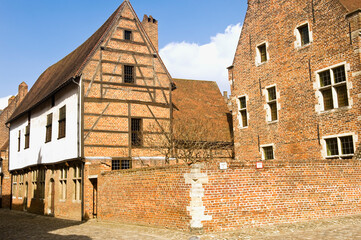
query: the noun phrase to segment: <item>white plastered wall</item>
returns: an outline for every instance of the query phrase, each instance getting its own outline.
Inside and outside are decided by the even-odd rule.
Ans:
[[[40,164],[46,164],[59,162],[64,160],[78,157],[78,138],[77,134],[78,128],[77,120],[78,102],[78,90],[77,86],[71,85],[73,87],[66,87],[60,92],[56,94],[55,102],[55,106],[51,108],[51,101],[49,100],[31,111],[30,128],[30,141],[29,148],[24,149],[25,143],[25,129],[27,125],[28,119],[26,115],[12,122],[10,128],[10,150],[9,170],[21,169],[25,167]],[[58,130],[59,110],[62,106],[66,105],[66,135],[64,138],[58,139]],[[47,115],[53,112],[52,131],[52,138],[50,142],[45,143]],[[18,151],[18,143],[19,129],[21,132],[20,151]]]

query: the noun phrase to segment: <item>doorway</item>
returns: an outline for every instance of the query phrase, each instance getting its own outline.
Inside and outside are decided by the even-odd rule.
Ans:
[[[26,182],[25,185],[25,191],[23,203],[23,210],[26,211],[27,211],[28,205],[28,191],[29,193],[28,188],[28,182]]]
[[[93,204],[93,208],[92,210],[93,214],[93,218],[96,218],[97,216],[97,178],[94,178],[90,180],[92,184],[93,188],[93,198],[92,200]]]
[[[53,216],[54,215],[54,211],[55,207],[54,208],[55,202],[55,183],[54,179],[50,179],[49,189],[48,202],[49,206],[48,204],[48,214]]]

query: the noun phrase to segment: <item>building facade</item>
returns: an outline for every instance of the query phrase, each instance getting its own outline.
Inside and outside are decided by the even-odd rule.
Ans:
[[[260,1],[248,1],[248,8],[233,66],[229,68],[229,73],[232,89],[236,158],[251,162],[265,160],[264,165],[269,160],[291,161],[296,160],[316,161],[321,160],[354,159],[359,144],[360,128],[360,73],[361,69],[360,54],[360,1],[325,0],[327,1],[278,1],[274,2]]]
[[[9,120],[10,126],[10,160],[9,169],[12,174],[12,208],[36,213],[53,215],[57,217],[79,220],[97,215],[97,178],[101,171],[135,168],[155,157],[160,161],[158,153],[146,143],[147,134],[161,137],[169,132],[172,108],[170,95],[174,85],[158,54],[158,21],[146,15],[141,23],[129,2],[125,0],[108,20],[83,44],[67,56],[46,70],[38,79],[22,103]]]
[[[11,176],[9,172],[9,161],[8,157],[9,143],[9,127],[6,123],[17,107],[21,102],[24,98],[28,91],[28,87],[26,83],[22,82],[18,88],[18,94],[9,98],[8,101],[8,106],[4,110],[0,112],[0,137],[1,135],[0,142],[0,207],[9,208],[11,204]]]

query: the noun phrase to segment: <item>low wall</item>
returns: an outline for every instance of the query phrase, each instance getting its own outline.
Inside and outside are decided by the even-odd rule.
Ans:
[[[205,191],[203,201],[205,208],[205,214],[212,216],[212,220],[203,222],[205,231],[221,231],[232,230],[247,226],[258,226],[267,224],[286,223],[356,214],[361,214],[361,162],[356,160],[320,160],[316,161],[293,161],[288,163],[277,161],[264,161],[264,169],[257,169],[255,164],[250,165],[234,164],[228,169],[223,171],[211,167],[203,172],[207,172],[209,183],[204,185]]]
[[[183,175],[189,171],[189,167],[183,166],[172,166],[168,167],[150,168],[124,170],[105,172],[98,177],[98,218],[105,220],[113,220],[128,223],[151,225],[160,226],[178,229],[188,230],[190,220],[186,208],[189,202],[190,196],[190,185],[185,183]]]
[[[356,214],[361,214],[361,162],[354,160],[319,160],[317,161],[294,161],[290,162],[270,161],[264,161],[264,169],[256,169],[255,164],[231,163],[227,170],[221,170],[215,165],[203,165],[198,173],[194,175],[194,167],[178,166],[105,172],[99,176],[98,217],[104,220],[114,220],[126,223],[147,224],[184,230],[189,230],[190,226],[203,226],[204,232],[233,230],[244,227],[266,225],[264,224],[286,223]]]

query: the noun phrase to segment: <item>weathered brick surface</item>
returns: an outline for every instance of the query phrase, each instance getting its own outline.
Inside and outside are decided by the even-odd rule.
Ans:
[[[183,166],[174,166],[170,167],[137,169],[105,172],[99,176],[98,217],[103,220],[113,220],[129,223],[147,224],[185,230],[189,228],[190,217],[186,210],[190,200],[190,185],[185,183],[183,175],[189,171],[189,167]]]
[[[336,0],[323,0],[314,5],[314,17],[313,19],[312,3],[308,1],[249,1],[249,6],[234,61],[234,67],[229,76],[235,80],[232,89],[233,112],[236,158],[240,160],[252,161],[261,160],[259,145],[273,143],[275,147],[275,159],[289,161],[303,159],[323,160],[318,137],[347,133],[354,133],[357,137],[361,131],[358,116],[360,116],[360,99],[358,95],[361,87],[360,74],[361,67],[360,56],[360,38],[358,33],[360,29],[356,27],[356,17],[346,18],[347,10]],[[318,100],[316,96],[316,71],[338,64],[344,62],[351,68],[346,72],[350,106],[320,113],[315,110]],[[278,122],[267,124],[265,107],[266,101],[265,88],[275,83],[279,97]],[[294,32],[297,26],[307,21],[312,32],[313,40],[310,44],[300,48],[295,48],[294,43],[296,39]],[[236,99],[240,95],[248,95],[247,108],[249,115],[249,128],[239,128]],[[258,66],[255,64],[256,54],[256,46],[267,41],[269,58],[267,62]],[[349,29],[349,23],[351,21],[353,45],[350,44]]]
[[[255,165],[235,163],[228,169],[223,171],[210,167],[204,170],[209,178],[209,183],[204,185],[205,193],[203,200],[207,215],[212,215],[212,220],[203,222],[205,231],[226,231],[249,226],[257,226],[271,224],[295,222],[356,214],[361,214],[361,189],[359,185],[361,172],[361,162],[352,160],[340,160],[330,161],[326,160],[315,162],[311,160],[298,160],[292,159],[292,161],[281,161],[265,162],[265,168],[256,170]]]

